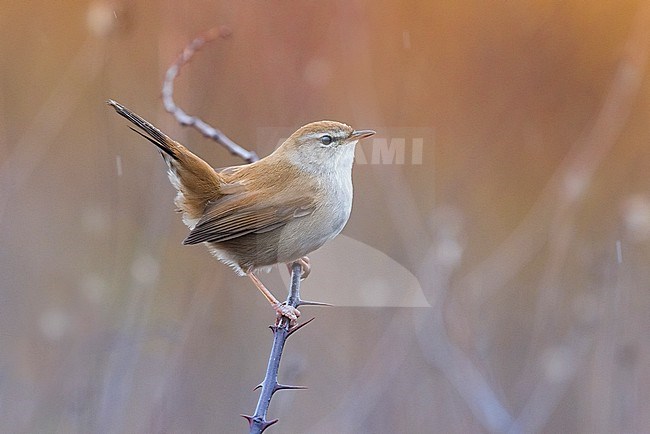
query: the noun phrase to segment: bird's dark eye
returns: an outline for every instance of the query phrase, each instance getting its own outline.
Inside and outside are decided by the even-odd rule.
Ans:
[[[332,142],[333,141],[332,137],[328,135],[325,135],[320,138],[321,143],[326,146],[329,146]]]

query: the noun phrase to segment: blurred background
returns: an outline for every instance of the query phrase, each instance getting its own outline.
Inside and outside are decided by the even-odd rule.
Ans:
[[[183,128],[161,107],[160,90],[165,71],[192,38],[217,25],[228,25],[233,35],[205,46],[181,72],[174,95],[180,106],[226,132],[236,142],[265,156],[285,136],[306,122],[327,118],[378,131],[377,138],[360,145],[354,174],[355,200],[351,219],[337,242],[312,256],[316,277],[303,282],[304,297],[339,304],[333,308],[303,308],[303,317],[317,319],[289,340],[280,370],[280,381],[308,386],[309,390],[276,394],[268,416],[281,419],[269,432],[306,433],[633,433],[650,432],[650,151],[649,1],[333,1],[321,2],[119,1],[97,0],[90,2],[2,2],[0,20],[0,431],[10,433],[225,433],[248,432],[240,413],[253,413],[271,344],[272,311],[250,282],[214,260],[201,246],[181,246],[187,230],[173,209],[173,192],[155,148],[132,132],[104,102],[112,97],[150,120],[218,168],[242,162],[192,129]],[[262,277],[280,298],[285,294],[285,269]],[[404,291],[414,294],[413,302],[396,302]]]

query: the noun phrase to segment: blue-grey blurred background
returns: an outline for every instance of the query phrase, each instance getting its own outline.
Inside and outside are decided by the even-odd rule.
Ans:
[[[144,116],[218,168],[242,162],[194,130],[181,127],[162,108],[160,91],[165,72],[192,38],[217,25],[228,25],[233,36],[204,46],[176,81],[176,102],[263,156],[272,151],[280,138],[306,122],[327,118],[378,131],[377,140],[361,144],[354,174],[355,199],[352,217],[338,242],[313,256],[314,276],[303,282],[304,297],[339,304],[333,308],[303,308],[303,316],[318,318],[288,342],[279,380],[309,386],[309,390],[277,394],[268,415],[281,421],[267,432],[314,433],[650,433],[650,73],[650,1],[339,1],[309,2],[141,1],[97,0],[90,2],[3,2],[0,14],[0,431],[10,433],[246,433],[241,413],[253,413],[271,342],[272,311],[251,283],[214,260],[202,247],[180,245],[187,232],[172,204],[174,193],[155,148],[132,132],[103,101],[112,97]],[[282,297],[286,281],[277,270],[262,279]],[[414,295],[411,302],[399,302],[401,293]]]

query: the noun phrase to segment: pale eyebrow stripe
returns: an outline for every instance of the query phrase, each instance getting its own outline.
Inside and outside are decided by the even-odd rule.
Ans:
[[[342,140],[348,137],[347,135],[343,134],[340,133],[342,132],[336,132],[338,133],[334,134],[330,132],[326,133],[320,132],[318,133],[311,133],[306,136],[309,138],[313,138],[320,139],[323,135],[327,134],[331,136],[333,140],[338,141],[338,140]]]

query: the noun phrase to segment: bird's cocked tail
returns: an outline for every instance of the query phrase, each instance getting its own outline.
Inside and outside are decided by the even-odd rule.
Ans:
[[[159,148],[163,152],[174,159],[178,160],[178,153],[176,148],[181,145],[166,135],[152,124],[114,100],[108,100],[107,104],[112,106],[116,112],[128,120],[140,129],[140,130],[130,127],[134,131],[139,134]]]
[[[210,165],[191,152],[184,146],[169,137],[149,122],[114,100],[108,100],[107,104],[113,107],[116,112],[128,120],[138,128],[130,128],[158,147],[169,169],[168,173],[171,182],[178,191],[175,203],[184,214],[184,220],[188,226],[193,227],[192,222],[201,216],[208,201],[219,196],[223,181]]]

